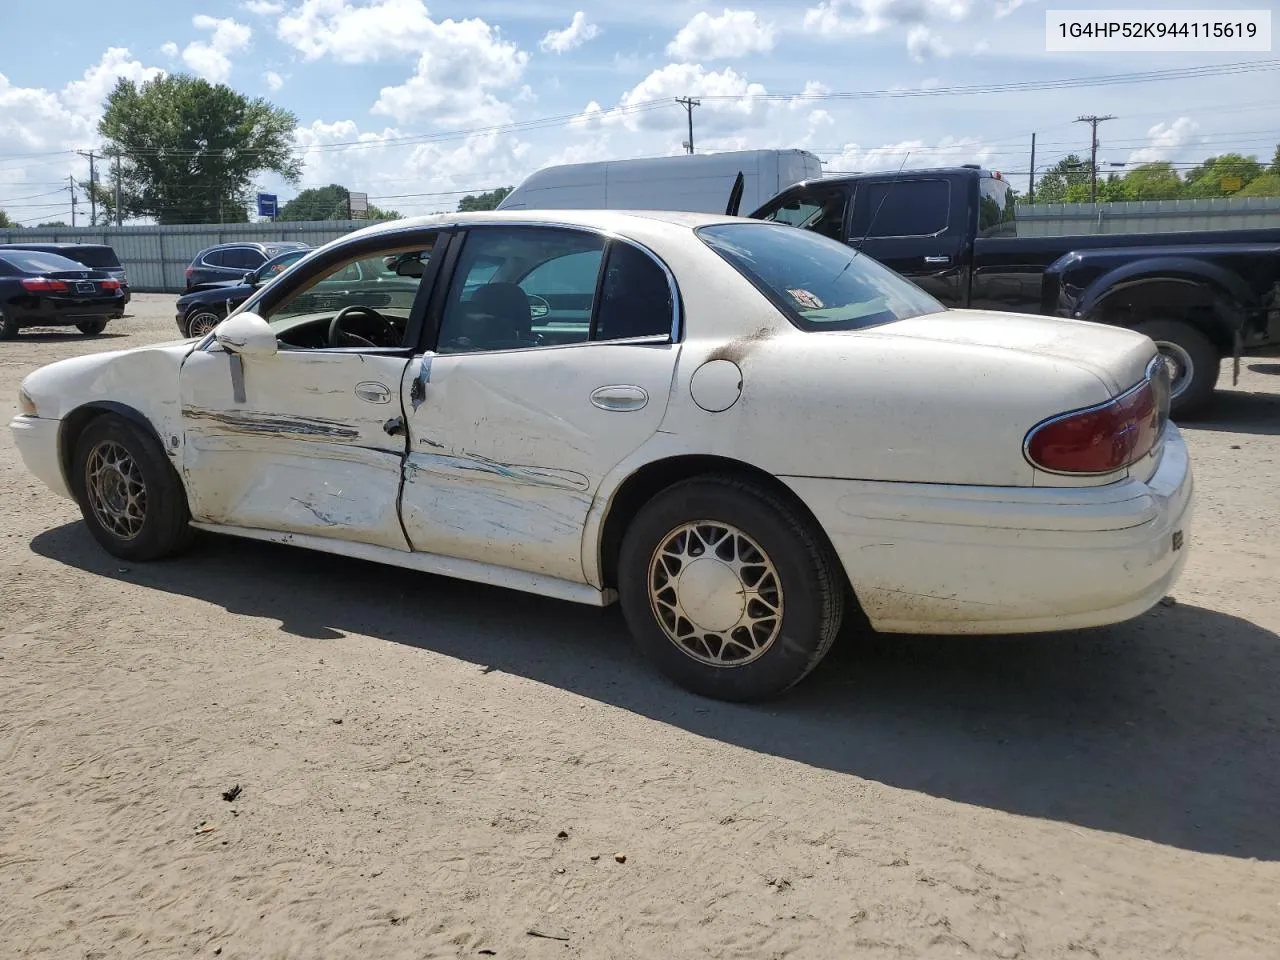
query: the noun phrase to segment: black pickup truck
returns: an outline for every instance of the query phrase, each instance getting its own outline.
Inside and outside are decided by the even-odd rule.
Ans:
[[[1172,412],[1183,417],[1203,409],[1212,398],[1223,358],[1241,353],[1280,342],[1280,229],[1018,238],[1010,185],[995,172],[966,167],[841,176],[794,184],[750,216],[811,229],[855,247],[918,284],[949,307],[1046,314],[1126,326],[1149,335],[1172,364]]]

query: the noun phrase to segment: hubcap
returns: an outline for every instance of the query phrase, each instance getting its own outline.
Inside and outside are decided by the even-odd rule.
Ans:
[[[700,521],[681,525],[667,534],[654,552],[649,568],[649,591],[651,608],[667,636],[681,651],[699,662],[718,667],[739,666],[759,658],[772,646],[780,633],[783,614],[783,599],[780,581],[773,563],[758,544],[735,526],[711,521]]]
[[[1195,371],[1194,361],[1188,351],[1177,343],[1166,341],[1156,341],[1156,345],[1160,353],[1164,357],[1169,370],[1170,380],[1170,398],[1175,398],[1185,391],[1193,379]]]
[[[218,325],[223,318],[217,316],[209,313],[200,313],[193,317],[190,322],[188,327],[190,336],[195,337],[202,337],[206,335]]]
[[[146,505],[146,488],[141,472],[133,458],[122,445],[114,441],[103,441],[93,448],[86,462],[85,485],[89,503],[99,523],[113,535],[123,540],[131,540],[139,534],[145,521]]]

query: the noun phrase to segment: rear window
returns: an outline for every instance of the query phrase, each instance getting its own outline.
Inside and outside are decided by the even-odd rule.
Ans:
[[[108,246],[79,246],[61,251],[61,255],[68,257],[95,269],[119,269],[121,265],[114,249]]]
[[[805,331],[853,330],[945,310],[942,304],[916,286],[874,260],[838,242],[806,230],[762,222],[755,224],[720,224],[697,229],[700,238],[762,291],[796,326]]]
[[[68,271],[77,271],[84,272],[86,265],[54,253],[19,251],[6,251],[0,254],[0,258],[21,271],[34,274]]]

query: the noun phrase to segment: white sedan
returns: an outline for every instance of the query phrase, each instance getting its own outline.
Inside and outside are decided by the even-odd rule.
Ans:
[[[662,671],[689,690],[743,701],[779,694],[810,672],[829,650],[845,618],[860,613],[882,632],[1024,633],[1116,623],[1142,614],[1168,591],[1185,563],[1193,484],[1184,442],[1168,417],[1168,377],[1151,339],[1119,328],[1051,318],[948,309],[871,259],[813,233],[771,223],[690,214],[556,211],[439,216],[370,226],[309,253],[204,338],[61,360],[26,377],[12,431],[28,469],[57,493],[77,499],[88,529],[109,553],[137,562],[182,549],[195,529],[284,543],[601,606],[618,599],[633,636]]]

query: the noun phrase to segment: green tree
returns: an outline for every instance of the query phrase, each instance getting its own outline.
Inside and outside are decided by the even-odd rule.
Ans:
[[[275,172],[294,183],[301,173],[302,161],[293,155],[293,132],[298,122],[295,115],[260,98],[250,99],[227,86],[184,75],[168,75],[139,85],[121,78],[105,102],[99,133],[107,141],[107,151],[121,155],[122,207],[126,216],[150,216],[162,223],[246,222],[253,178],[262,172]]]
[[[476,195],[467,195],[458,203],[457,212],[472,212],[494,210],[512,191],[513,187],[504,187]]]
[[[0,228],[14,228],[20,225],[11,220],[3,210],[0,210]]]
[[[1268,173],[1278,175],[1280,175],[1280,144],[1277,145],[1271,165],[1268,169]]]
[[[69,225],[63,221],[55,221],[38,224],[38,228],[64,228]]]
[[[1280,197],[1280,172],[1267,172],[1255,178],[1235,195],[1243,197]]]
[[[1194,199],[1224,197],[1233,195],[1260,175],[1264,169],[1257,159],[1239,154],[1229,154],[1219,157],[1210,157],[1189,172],[1186,178],[1186,196]]]
[[[1139,201],[1176,199],[1182,194],[1184,187],[1183,182],[1170,162],[1154,162],[1139,165],[1126,173],[1122,180],[1123,199]]]
[[[348,189],[338,184],[329,184],[328,186],[304,190],[282,207],[277,219],[288,221],[348,220],[348,202],[350,194]],[[401,214],[394,210],[383,210],[373,205],[368,205],[366,218],[370,220],[392,220],[401,218]]]
[[[1070,154],[1052,166],[1041,175],[1035,186],[1035,203],[1055,203],[1082,202],[1078,199],[1068,199],[1068,193],[1077,188],[1074,193],[1078,195],[1078,188],[1083,187],[1083,200],[1087,202],[1089,195],[1089,162],[1074,154]]]

